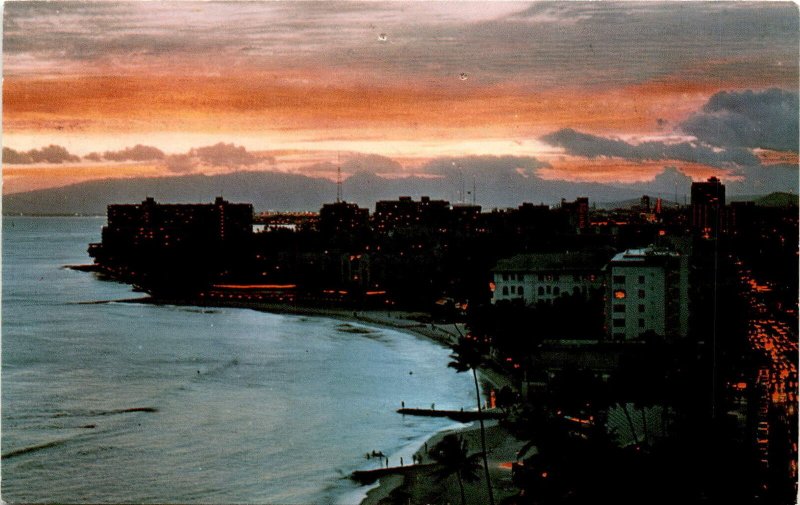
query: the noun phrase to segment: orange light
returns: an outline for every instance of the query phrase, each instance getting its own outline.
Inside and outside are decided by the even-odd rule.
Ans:
[[[614,298],[617,299],[622,299],[626,298],[626,292],[623,290],[616,290],[614,293]]]
[[[217,285],[213,285],[213,288],[222,289],[246,290],[259,289],[295,289],[297,286],[293,284],[282,285],[274,284],[260,284],[246,285],[224,284]]]

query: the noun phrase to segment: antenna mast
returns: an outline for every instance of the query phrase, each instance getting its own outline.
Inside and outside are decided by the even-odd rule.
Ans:
[[[476,185],[475,178],[473,178],[472,200],[473,207],[476,203]]]
[[[337,193],[336,202],[339,203],[342,201],[342,187],[341,172],[340,161],[340,157],[337,153]]]

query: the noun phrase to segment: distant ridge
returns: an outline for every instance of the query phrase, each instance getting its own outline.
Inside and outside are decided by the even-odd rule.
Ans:
[[[192,203],[211,202],[219,195],[232,202],[252,203],[256,211],[318,211],[323,204],[335,201],[337,194],[336,182],[328,179],[276,172],[241,171],[227,174],[210,176],[196,174],[162,177],[94,180],[62,187],[7,195],[3,196],[3,213],[7,215],[105,215],[107,205],[114,203],[139,203],[148,196],[165,203]],[[606,184],[544,179],[534,176],[486,171],[476,173],[477,203],[485,209],[517,207],[524,202],[558,205],[562,198],[571,201],[580,196],[589,196],[590,204],[600,208],[628,208],[638,204],[642,195],[651,195],[651,205],[655,205],[656,197],[662,196],[664,206],[674,207],[674,188],[679,187],[679,198],[687,194],[691,180],[612,185]],[[458,203],[462,182],[459,174],[449,174],[438,178],[422,177],[391,178],[361,171],[342,181],[343,200],[373,209],[376,201],[396,199],[400,196],[410,196],[416,199],[423,195]],[[764,197],[755,197],[760,205],[786,205],[787,199],[797,205],[797,195],[789,193],[773,193]],[[746,199],[730,196],[729,201]],[[736,193],[736,186],[731,186],[730,194]]]
[[[615,209],[631,209],[641,205],[641,201],[640,198],[635,198],[622,201],[612,202],[597,202],[595,205],[596,208],[608,210]],[[662,198],[662,206],[665,208],[674,208],[680,206],[681,203],[665,199]],[[650,201],[651,208],[655,208],[657,197],[651,195],[651,203]]]
[[[323,204],[335,201],[337,193],[336,182],[327,179],[275,172],[241,172],[211,176],[200,175],[96,180],[63,187],[6,195],[3,199],[3,212],[7,215],[21,214],[34,215],[105,215],[107,205],[114,203],[138,203],[148,196],[165,203],[196,203],[213,201],[216,196],[222,196],[232,202],[252,202],[256,211],[318,211]],[[591,195],[608,200],[628,198],[637,195],[632,191],[599,184],[578,184],[562,181],[549,181],[531,177],[498,177],[487,173],[482,180],[477,181],[480,197],[477,203],[488,209],[496,207],[515,207],[524,202],[556,204],[563,198],[571,200],[579,196]],[[412,177],[402,178],[384,178],[375,174],[356,173],[343,181],[343,199],[372,209],[377,200],[395,199],[403,194],[417,198],[423,195],[458,202],[457,192],[461,185],[459,179],[451,177],[433,178]]]
[[[754,199],[756,205],[770,207],[798,206],[798,196],[797,194],[781,192],[775,192],[768,195]]]

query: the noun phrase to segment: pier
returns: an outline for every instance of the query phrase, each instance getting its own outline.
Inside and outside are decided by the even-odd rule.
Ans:
[[[381,468],[370,470],[362,470],[354,471],[349,478],[363,485],[372,483],[382,477],[389,475],[404,475],[416,469],[429,468],[436,466],[435,464],[429,463],[427,464],[414,464],[402,466],[397,466],[385,468]]]
[[[483,411],[479,413],[478,411],[466,411],[444,410],[427,409],[405,408],[397,409],[397,412],[404,415],[410,415],[426,417],[444,417],[452,419],[459,422],[469,422],[481,419],[498,419],[502,417],[502,412],[495,410]]]

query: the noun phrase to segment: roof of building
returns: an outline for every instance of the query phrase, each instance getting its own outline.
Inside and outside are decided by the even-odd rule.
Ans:
[[[615,264],[641,264],[647,262],[651,262],[654,260],[661,260],[669,258],[676,258],[681,255],[676,252],[663,249],[649,247],[640,249],[631,249],[618,253],[611,259],[610,263]]]
[[[528,272],[551,271],[573,271],[600,270],[608,261],[610,255],[603,251],[587,252],[547,253],[522,254],[498,261],[493,271],[498,272]]]

